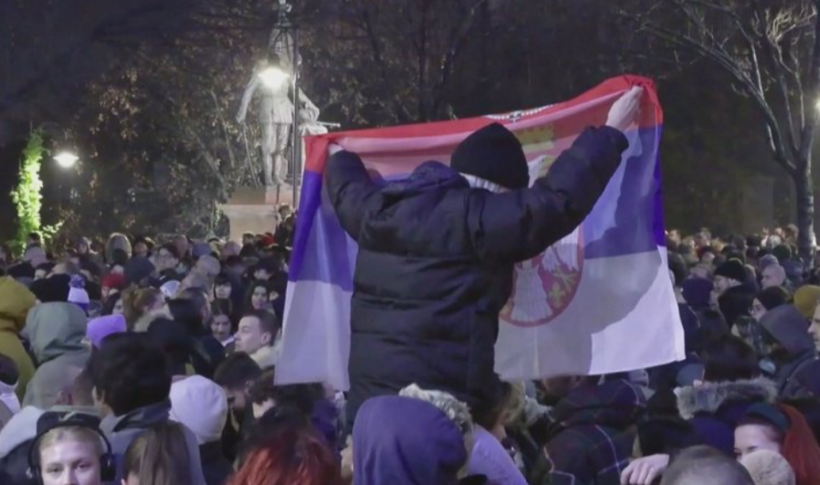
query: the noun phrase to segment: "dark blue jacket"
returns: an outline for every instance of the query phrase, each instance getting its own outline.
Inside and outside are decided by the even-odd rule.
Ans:
[[[498,380],[494,373],[494,351],[499,313],[510,297],[514,263],[532,258],[574,230],[590,212],[617,168],[628,142],[621,132],[607,127],[587,130],[554,163],[548,175],[537,180],[531,188],[500,194],[470,188],[466,179],[444,164],[429,161],[421,165],[406,179],[381,186],[373,182],[358,156],[349,152],[337,152],[328,162],[325,181],[328,195],[343,228],[359,245],[351,310],[352,339],[349,372],[351,383],[347,419],[351,423],[360,405],[370,397],[396,393],[408,384],[449,392],[469,404],[475,404]]]

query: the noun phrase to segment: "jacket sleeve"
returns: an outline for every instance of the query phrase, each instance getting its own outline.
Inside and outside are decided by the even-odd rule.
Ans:
[[[494,194],[484,191],[473,191],[468,202],[468,228],[475,253],[479,259],[512,263],[527,260],[543,252],[551,245],[571,233],[590,213],[620,164],[621,156],[628,146],[627,138],[618,130],[607,127],[586,129],[575,141],[572,146],[560,155],[546,176],[538,179],[532,187],[503,194]]]
[[[376,198],[381,197],[377,186],[371,180],[358,154],[346,151],[341,151],[331,156],[327,163],[325,170],[325,185],[329,199],[343,228],[354,240],[358,241],[359,231],[364,220],[365,208]]]

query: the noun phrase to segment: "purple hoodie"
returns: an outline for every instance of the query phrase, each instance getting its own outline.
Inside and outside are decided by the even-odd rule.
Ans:
[[[357,415],[353,432],[354,466],[354,485],[454,485],[458,483],[458,473],[468,459],[463,436],[457,425],[435,406],[420,400],[395,396],[370,398],[360,409]]]

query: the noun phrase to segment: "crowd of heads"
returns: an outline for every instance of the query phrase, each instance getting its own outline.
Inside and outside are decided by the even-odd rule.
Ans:
[[[686,360],[650,370],[653,395],[647,403],[647,417],[639,424],[638,441],[642,456],[621,473],[624,483],[649,484],[662,478],[661,484],[714,484],[799,485],[820,483],[820,414],[820,381],[816,377],[820,369],[820,318],[815,318],[820,298],[820,259],[798,253],[798,228],[791,226],[755,235],[718,238],[705,229],[685,238],[677,231],[668,232],[670,277],[673,281],[685,334]]]
[[[68,252],[58,255],[34,235],[19,261],[3,253],[5,275],[0,282],[0,483],[165,485],[178,484],[237,485],[431,484],[482,483],[516,485],[549,483],[652,484],[814,485],[820,483],[820,361],[816,360],[820,341],[820,279],[813,262],[799,259],[793,227],[761,236],[718,239],[705,230],[686,238],[674,231],[669,234],[669,270],[684,328],[686,360],[613,375],[566,376],[489,386],[470,407],[446,391],[410,385],[398,394],[373,397],[363,404],[350,427],[344,418],[345,395],[320,383],[282,383],[277,380],[289,252],[294,226],[282,224],[283,235],[244,235],[242,244],[215,240],[195,242],[179,235],[159,245],[150,238],[113,234],[102,247],[82,237]]]

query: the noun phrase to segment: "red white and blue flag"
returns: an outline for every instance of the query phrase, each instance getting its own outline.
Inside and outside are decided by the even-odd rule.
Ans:
[[[389,180],[407,176],[420,164],[431,159],[447,163],[456,146],[472,132],[492,122],[501,122],[520,139],[529,162],[531,182],[546,172],[552,162],[588,126],[602,125],[613,102],[635,85],[645,86],[640,121],[625,133],[630,143],[621,165],[591,214],[572,234],[532,260],[516,264],[514,292],[500,316],[500,332],[496,347],[496,369],[503,379],[513,381],[560,375],[601,374],[648,368],[684,358],[683,333],[667,266],[661,195],[659,152],[663,114],[651,80],[625,75],[608,81],[570,101],[528,111],[444,122],[335,133],[306,138],[307,156],[295,243],[290,265],[282,354],[276,373],[277,383],[324,382],[342,391],[348,388],[347,364],[350,348],[350,304],[357,247],[341,227],[323,189],[323,171],[330,153],[342,149],[358,153],[368,169]]]

